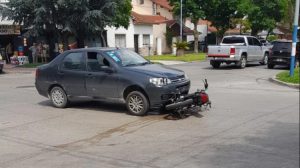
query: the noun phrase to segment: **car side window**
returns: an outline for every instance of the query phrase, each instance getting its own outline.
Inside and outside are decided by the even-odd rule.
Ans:
[[[253,46],[254,45],[253,42],[253,38],[249,37],[247,37],[248,42],[248,46],[249,45]]]
[[[261,44],[258,39],[254,38],[253,37],[253,42],[255,46],[261,46]]]
[[[103,57],[100,53],[94,52],[88,52],[87,55],[87,65],[88,71],[96,72],[103,71],[104,66],[105,67],[108,67],[109,65],[109,63],[106,58]]]
[[[62,64],[63,69],[68,70],[73,70],[77,71],[84,70],[84,64],[83,53],[81,52],[73,52],[75,53],[70,53],[66,56],[65,57]]]

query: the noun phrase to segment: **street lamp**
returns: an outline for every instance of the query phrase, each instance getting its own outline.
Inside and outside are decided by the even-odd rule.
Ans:
[[[296,53],[297,37],[298,26],[299,14],[299,0],[296,0],[295,11],[294,23],[293,34],[293,42],[291,55],[290,66],[290,77],[294,76],[294,72],[295,58]]]
[[[180,40],[182,43],[183,37],[183,9],[182,11],[183,7],[183,2],[182,1],[184,0],[181,0],[180,3]]]

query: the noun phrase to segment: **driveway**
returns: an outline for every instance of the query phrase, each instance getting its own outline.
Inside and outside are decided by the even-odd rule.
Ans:
[[[211,68],[208,62],[189,63],[172,66],[186,71],[192,81],[192,92],[203,87],[202,79],[208,78],[209,84],[209,92],[212,102],[212,109],[182,120],[166,120],[165,116],[153,112],[145,117],[130,116],[125,113],[126,109],[123,104],[90,102],[76,103],[66,109],[57,109],[52,107],[50,101],[38,95],[34,87],[34,72],[28,73],[9,73],[0,75],[0,167],[7,168],[25,168],[82,167],[96,168],[125,167],[145,167],[154,168],[163,167],[172,168],[176,167],[191,168],[283,168],[299,168],[299,90],[293,89],[271,83],[267,80],[281,70],[269,70],[264,66],[252,65],[242,70],[229,66],[216,70]]]

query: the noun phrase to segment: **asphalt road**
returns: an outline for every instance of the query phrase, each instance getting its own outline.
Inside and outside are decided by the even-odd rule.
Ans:
[[[58,167],[87,168],[138,167],[156,168],[161,167],[173,168],[177,167],[190,168],[299,168],[299,91],[269,82],[268,79],[281,70],[269,70],[264,66],[253,65],[242,70],[229,66],[217,70],[211,69],[208,62],[201,63],[189,63],[173,66],[186,71],[192,81],[192,91],[202,87],[202,79],[207,78],[209,82],[209,93],[213,104],[210,110],[182,120],[167,120],[165,116],[153,113],[145,117],[128,116],[125,112],[125,106],[121,104],[87,102],[74,104],[68,109],[57,109],[52,107],[50,101],[38,95],[34,87],[34,73],[26,72],[9,73],[0,75],[0,168],[51,168]]]

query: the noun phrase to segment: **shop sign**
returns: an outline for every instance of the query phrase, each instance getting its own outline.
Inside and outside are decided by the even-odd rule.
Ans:
[[[0,35],[20,35],[20,26],[16,25],[0,25]]]

